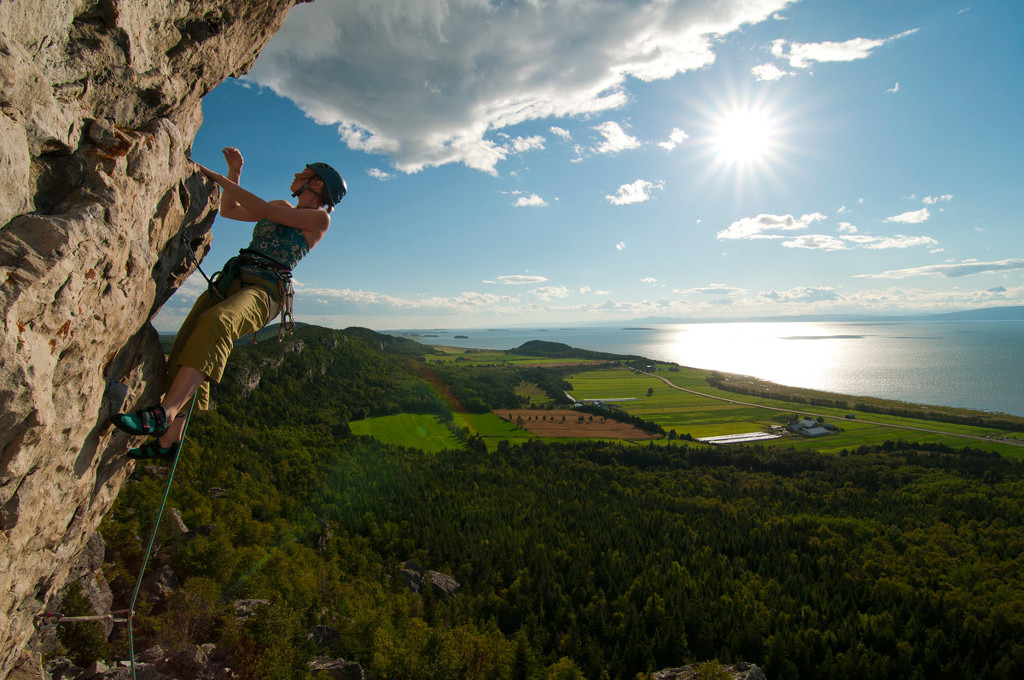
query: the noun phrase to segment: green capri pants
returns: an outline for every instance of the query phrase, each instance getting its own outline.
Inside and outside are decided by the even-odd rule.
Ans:
[[[259,330],[278,314],[277,291],[273,290],[269,282],[247,275],[238,275],[229,285],[223,300],[208,290],[201,294],[175,337],[168,359],[168,386],[172,383],[181,365],[197,369],[207,377],[197,391],[196,406],[203,410],[209,408],[210,381],[219,384],[235,340],[245,335]]]

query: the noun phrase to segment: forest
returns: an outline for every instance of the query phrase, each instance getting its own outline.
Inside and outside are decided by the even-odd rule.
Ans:
[[[324,655],[357,661],[371,678],[638,679],[657,669],[707,660],[754,662],[774,679],[1018,678],[1024,668],[1024,464],[993,453],[897,440],[830,454],[754,445],[712,449],[683,442],[653,445],[539,440],[429,453],[352,435],[347,423],[374,414],[513,408],[522,403],[513,388],[529,373],[556,392],[565,374],[560,369],[427,367],[424,345],[359,329],[335,331],[307,326],[284,343],[268,342],[236,349],[224,381],[214,391],[216,409],[194,416],[169,499],[190,531],[161,523],[155,568],[168,568],[179,586],[169,597],[144,597],[136,617],[136,648],[210,642],[231,651],[235,672],[253,678],[309,678],[308,659]],[[120,599],[131,590],[163,491],[167,470],[139,465],[101,529],[109,551],[105,572]],[[461,593],[450,600],[408,591],[399,572],[409,559],[458,580]],[[64,646],[79,660],[125,656],[123,635],[104,640],[83,627],[63,634]],[[236,616],[232,603],[246,598],[268,602],[245,620]]]

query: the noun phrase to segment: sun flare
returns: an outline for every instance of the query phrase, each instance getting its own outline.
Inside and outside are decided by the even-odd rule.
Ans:
[[[736,110],[725,115],[717,124],[713,139],[714,148],[720,161],[735,163],[754,163],[762,160],[770,150],[774,139],[774,126],[770,118],[765,112],[754,109]]]

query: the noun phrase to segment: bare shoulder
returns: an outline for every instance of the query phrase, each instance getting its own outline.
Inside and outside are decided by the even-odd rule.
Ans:
[[[288,201],[284,199],[275,199],[267,202],[268,204],[276,206],[292,208],[296,207]]]

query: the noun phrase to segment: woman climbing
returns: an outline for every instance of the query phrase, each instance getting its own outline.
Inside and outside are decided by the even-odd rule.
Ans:
[[[229,147],[222,150],[229,169],[226,177],[200,165],[201,171],[222,188],[220,216],[255,223],[251,244],[227,263],[221,274],[198,299],[177,334],[168,358],[168,389],[159,404],[136,412],[115,414],[111,419],[113,425],[130,434],[153,436],[151,441],[129,451],[130,458],[171,460],[177,455],[185,422],[185,408],[193,394],[200,409],[208,408],[210,381],[219,382],[235,340],[260,329],[282,312],[282,329],[290,321],[291,293],[291,269],[324,237],[329,227],[331,210],[347,193],[347,186],[338,172],[325,163],[311,163],[295,176],[290,189],[297,201],[295,207],[285,200],[265,201],[238,185],[244,160],[238,149]]]

